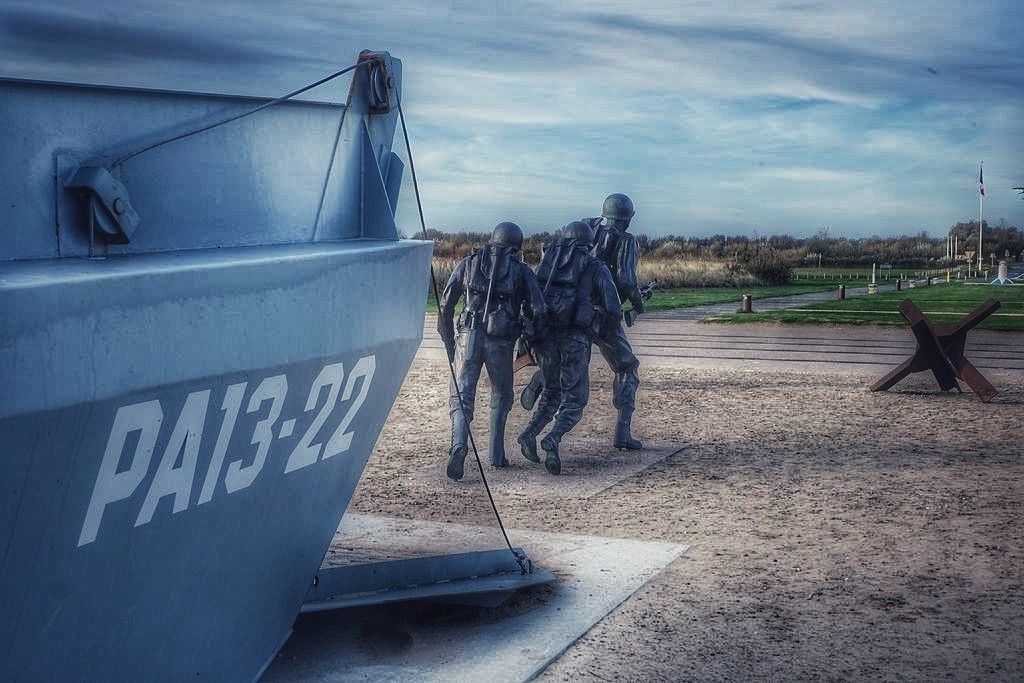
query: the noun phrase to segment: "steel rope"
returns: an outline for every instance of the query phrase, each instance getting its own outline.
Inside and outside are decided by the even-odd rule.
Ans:
[[[492,510],[504,540],[523,574],[531,573],[529,560],[522,554],[516,551],[512,545],[490,488],[467,416],[453,361],[449,357],[448,364],[453,385],[461,414],[467,425],[468,438]],[[400,97],[396,90],[396,100],[409,163],[422,233],[424,240],[428,239],[425,221],[412,152]],[[441,306],[439,288],[433,264],[431,264],[430,272],[433,296],[440,316]]]
[[[351,65],[303,87],[274,99],[247,111],[232,115],[218,121],[154,142],[122,155],[115,159],[112,165],[117,166],[130,159],[156,148],[212,129],[254,114],[285,101],[354,70],[360,66],[375,63],[377,59],[368,59],[368,60]]]

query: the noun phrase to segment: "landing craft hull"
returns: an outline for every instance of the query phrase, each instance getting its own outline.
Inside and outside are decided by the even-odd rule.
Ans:
[[[4,208],[0,245],[0,680],[253,680],[282,644],[308,592],[421,339],[431,245],[399,240],[394,218],[403,165],[391,150],[402,64],[385,53],[362,53],[345,104],[288,101],[224,125],[210,125],[270,101],[232,96],[21,80],[0,79],[0,200]]]
[[[118,263],[41,263],[9,265],[0,277],[0,381],[6,389],[0,405],[0,545],[3,549],[0,648],[5,677],[23,680],[249,680],[256,677],[287,635],[354,490],[421,338],[424,300],[420,295],[431,252],[427,244],[373,241],[130,257]]]

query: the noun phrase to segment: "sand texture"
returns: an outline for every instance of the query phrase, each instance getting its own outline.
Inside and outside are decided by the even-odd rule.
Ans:
[[[591,404],[583,421],[563,443],[564,477],[551,477],[519,455],[513,438],[527,418],[517,405],[511,417],[507,441],[512,469],[485,469],[508,527],[672,542],[689,545],[689,551],[588,632],[542,674],[542,680],[819,679],[1024,679],[1024,379],[1021,372],[987,373],[1003,394],[987,405],[970,394],[940,394],[929,375],[916,375],[888,393],[869,394],[864,389],[872,377],[838,373],[644,367],[634,432],[654,448],[654,454],[621,454],[610,448],[610,374],[596,363]],[[423,357],[415,362],[353,503],[355,512],[484,525],[492,518],[478,475],[471,472],[463,483],[448,482],[443,475],[448,439],[446,365]],[[481,390],[474,426],[485,464],[487,391]]]

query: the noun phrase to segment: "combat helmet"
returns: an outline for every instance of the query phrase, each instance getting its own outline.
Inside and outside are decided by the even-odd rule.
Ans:
[[[627,195],[619,193],[615,193],[608,196],[604,201],[602,211],[602,216],[609,220],[619,220],[627,223],[635,214],[633,202]]]
[[[521,249],[523,241],[523,234],[521,228],[515,223],[506,221],[498,224],[493,229],[489,242],[490,244],[508,247],[518,250]]]
[[[593,230],[587,223],[580,221],[573,221],[566,225],[562,229],[562,239],[566,241],[574,241],[576,245],[583,246],[591,246],[594,241],[594,234]]]

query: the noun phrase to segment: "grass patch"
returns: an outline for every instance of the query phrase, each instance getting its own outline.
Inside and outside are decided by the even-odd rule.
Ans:
[[[646,307],[649,311],[668,310],[741,301],[743,295],[748,294],[754,299],[794,295],[831,290],[834,286],[828,282],[769,286],[750,286],[742,288],[730,287],[702,287],[656,290]]]
[[[708,318],[704,322],[749,323],[758,322],[809,324],[867,324],[897,326],[905,326],[906,322],[898,312],[899,303],[907,298],[914,301],[933,322],[954,322],[987,299],[994,298],[1001,302],[1002,307],[979,326],[985,329],[1007,331],[1024,331],[1024,286],[1004,286],[1006,287],[954,284],[908,289],[903,291],[816,303],[785,310],[746,314],[738,313]]]

